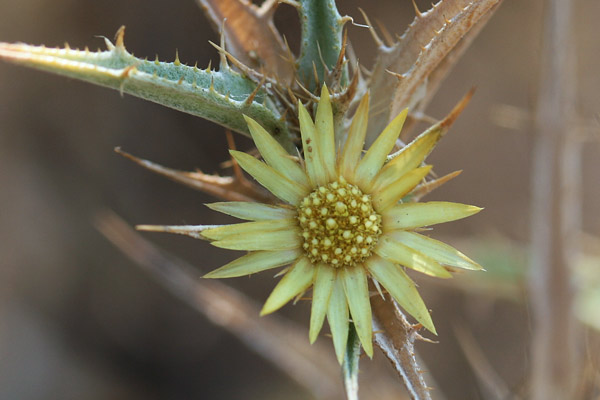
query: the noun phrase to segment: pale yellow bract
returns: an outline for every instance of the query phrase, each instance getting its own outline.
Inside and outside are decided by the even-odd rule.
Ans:
[[[251,222],[214,227],[196,226],[198,233],[218,247],[249,252],[245,255],[205,276],[209,278],[237,277],[283,266],[291,265],[266,301],[260,315],[274,312],[312,287],[312,300],[309,337],[312,344],[316,339],[327,316],[338,360],[343,361],[351,317],[365,352],[371,357],[373,352],[369,278],[384,287],[402,308],[434,334],[435,329],[429,313],[414,284],[404,271],[404,266],[435,277],[446,278],[452,276],[443,265],[479,271],[480,266],[452,247],[413,231],[417,228],[467,217],[481,210],[477,207],[449,202],[408,203],[401,202],[426,176],[432,167],[421,165],[443,133],[443,126],[438,124],[423,133],[388,162],[388,157],[399,135],[407,115],[406,109],[389,124],[362,158],[369,108],[368,94],[360,103],[340,153],[336,154],[333,119],[328,89],[323,87],[314,123],[304,106],[299,102],[299,117],[304,155],[303,163],[296,162],[256,121],[246,118],[253,139],[265,162],[239,151],[230,151],[241,167],[285,204],[275,206],[255,203],[231,202],[209,204],[210,208]]]

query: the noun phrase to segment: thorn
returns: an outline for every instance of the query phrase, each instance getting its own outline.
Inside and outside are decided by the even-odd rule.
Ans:
[[[214,43],[210,41],[208,42],[219,51],[221,55],[227,58],[231,63],[242,71],[242,73],[246,74],[247,76],[256,80],[262,79],[265,75],[259,72],[258,72],[247,66],[237,59],[231,54],[224,49]],[[227,68],[228,66],[227,62],[226,64]]]
[[[282,270],[276,273],[273,277],[276,278],[280,276],[284,275],[289,271],[290,267],[287,267]]]
[[[225,53],[225,24],[226,18],[224,18],[222,22],[221,30],[220,35],[220,48],[221,50],[219,56],[220,54],[220,69],[227,68],[229,67],[227,61],[227,57]]]
[[[360,74],[358,73],[354,73],[352,80],[343,93],[339,96],[338,101],[341,103],[349,104],[356,94],[357,89],[359,82]]]
[[[327,64],[324,59],[322,53],[320,46],[320,45],[317,41],[317,49],[319,56],[320,61],[323,68],[324,74],[325,75],[324,78],[329,74],[329,70]],[[315,64],[313,61],[313,69],[315,69]],[[317,84],[319,82],[318,78],[317,80]],[[316,86],[319,87],[320,85]]]
[[[261,5],[256,12],[257,12],[258,15],[262,17],[267,16],[267,18],[271,18],[274,14],[275,11],[279,4],[279,0],[265,0]]]
[[[294,0],[279,0],[280,4],[281,3],[287,4],[296,8],[299,9],[301,8],[301,4],[298,2]]]
[[[238,181],[243,182],[247,180],[244,176],[241,168],[235,159],[235,158],[231,157],[232,166],[234,175],[235,177]],[[230,150],[236,150],[236,147],[233,135],[229,129],[225,131],[227,143]]]
[[[181,85],[183,82],[184,78],[185,77],[181,76],[177,83],[179,85]]]
[[[417,5],[415,0],[412,0],[413,6],[414,7],[417,18],[422,18],[423,16],[423,15],[420,11]]]
[[[207,72],[211,72],[212,64],[212,60],[209,60],[208,66],[207,67],[205,71]]]
[[[398,73],[391,71],[387,69],[385,69],[386,72],[395,77],[400,81],[404,79],[406,75]]]
[[[317,88],[321,87],[318,74],[315,62],[313,60],[312,66],[313,64],[313,72],[316,85]]]
[[[378,281],[372,277],[371,279],[374,285],[375,286],[378,293],[385,302],[385,297],[383,293],[380,285]]]
[[[372,26],[370,21],[368,17],[362,8],[359,7],[359,10],[363,16],[368,26],[368,28],[372,36],[378,47],[383,47],[384,45],[383,41],[381,40]]]
[[[179,57],[178,50],[177,48],[176,50],[176,56],[174,61],[174,65],[176,66],[180,66],[181,64]]]
[[[416,201],[418,201],[426,195],[430,193],[444,184],[458,176],[463,170],[459,170],[448,174],[442,177],[417,186],[412,193],[412,198]]]
[[[90,51],[88,46],[84,46],[86,47],[84,49],[85,53],[89,53]]]
[[[439,342],[425,337],[420,334],[417,332],[415,332],[414,335],[415,340],[417,340],[433,344],[439,344]],[[428,371],[420,370],[423,372],[427,372]]]
[[[142,231],[155,232],[159,232],[172,233],[184,235],[203,240],[209,240],[200,233],[204,230],[214,228],[219,226],[213,225],[187,225],[177,226],[149,225],[136,225],[136,230]]]
[[[347,45],[347,29],[343,30],[342,44],[340,52],[335,66],[331,75],[332,81],[332,90],[336,89],[340,87],[340,80],[343,66],[345,65],[345,56]]]
[[[358,66],[361,73],[368,77],[371,77],[372,75],[372,71],[369,71],[364,65],[360,65],[360,63]]]
[[[468,104],[475,92],[476,87],[472,87],[465,95],[455,106],[450,112],[440,123],[441,127],[447,130],[455,121],[465,108]]]
[[[296,79],[296,83],[302,91],[303,91],[310,97],[308,98],[314,102],[318,102],[319,100],[319,98],[317,97],[306,88]]]
[[[378,27],[381,32],[386,43],[388,47],[393,47],[394,43],[393,37],[392,36],[385,26],[381,20],[377,19],[375,21]]]
[[[294,299],[292,303],[294,305],[296,305],[299,300],[301,300],[301,299],[305,292],[301,292],[303,293],[298,294]]]
[[[298,99],[297,98],[293,92],[290,86],[288,84],[287,89],[288,95],[291,99],[294,105],[298,103]]]
[[[120,74],[119,78],[122,80],[119,89],[119,91],[122,98],[124,95],[124,87],[126,80],[129,76],[132,71],[136,70],[136,65],[131,65],[125,68],[124,68],[122,73]]]
[[[66,50],[70,50],[70,47],[68,43],[66,41],[64,44],[64,49]]]
[[[117,31],[115,35],[115,39],[116,43],[115,44],[117,48],[125,50],[124,41],[125,25],[122,25]]]
[[[280,118],[278,119],[283,122],[286,121],[287,114],[289,110],[287,107],[283,112]]]
[[[198,62],[196,61],[193,68],[194,68],[195,71],[199,70],[198,69]]]
[[[261,88],[264,84],[266,80],[266,78],[263,78],[253,91],[248,97],[245,101],[244,103],[248,106],[253,102],[256,95]]]
[[[215,77],[211,76],[211,81],[209,89],[210,92],[214,92],[215,91],[214,88],[214,78]]]
[[[450,23],[451,25],[451,20],[449,20],[444,14],[443,17],[445,21],[445,23],[449,25]]]
[[[287,36],[283,35],[283,39],[286,51],[286,55],[285,59],[292,65],[296,64],[295,63],[293,52],[292,52],[286,37]]]

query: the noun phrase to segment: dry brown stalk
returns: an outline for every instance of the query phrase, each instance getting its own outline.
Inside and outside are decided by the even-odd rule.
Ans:
[[[580,341],[579,329],[573,313],[573,302],[575,290],[572,280],[572,268],[577,256],[577,240],[580,230],[580,150],[571,128],[574,118],[573,108],[575,93],[574,62],[570,23],[573,2],[568,0],[548,0],[546,4],[546,12],[541,64],[540,83],[535,121],[536,136],[533,157],[532,182],[532,221],[531,226],[532,256],[529,280],[531,308],[533,321],[532,345],[531,398],[535,400],[550,399],[572,399],[579,375],[581,358],[577,347]]]

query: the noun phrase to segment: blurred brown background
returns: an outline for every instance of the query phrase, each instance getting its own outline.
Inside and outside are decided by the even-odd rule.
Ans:
[[[217,166],[227,158],[226,141],[220,126],[113,91],[3,63],[0,68],[0,399],[307,399],[309,395],[281,372],[166,292],[128,260],[94,229],[92,221],[98,211],[109,207],[130,223],[175,224],[214,223],[223,219],[202,205],[214,199],[143,170],[112,152],[115,146],[164,165],[181,169],[227,174]],[[484,206],[485,211],[467,220],[436,228],[435,235],[477,253],[480,240],[502,244],[513,259],[518,259],[529,238],[530,161],[532,144],[531,123],[527,120],[535,103],[543,2],[506,0],[441,88],[428,113],[441,118],[470,87],[477,86],[475,98],[430,159],[440,175],[463,168],[462,176],[429,197]],[[194,1],[0,0],[0,41],[79,47],[105,47],[98,34],[111,38],[119,27],[126,24],[125,46],[137,56],[173,60],[177,48],[182,62],[204,66],[217,55],[207,41],[218,39]],[[510,300],[495,301],[484,294],[469,294],[422,279],[421,289],[438,327],[440,343],[417,345],[439,389],[449,399],[482,399],[475,378],[455,337],[457,324],[466,327],[474,336],[488,359],[509,387],[518,390],[527,380],[529,327],[527,307]],[[598,119],[600,76],[600,46],[594,24],[600,14],[599,1],[579,0],[575,10],[578,74],[577,113],[596,128],[596,138],[585,146],[582,162],[584,174],[584,232],[600,236]],[[339,10],[362,22],[358,6],[393,32],[402,33],[415,14],[409,1],[347,1],[339,1]],[[199,276],[235,256],[188,238],[148,234],[151,241],[197,266]],[[226,282],[262,302],[274,283],[270,273]],[[350,37],[362,63],[369,66],[375,49],[366,29],[351,26]],[[276,15],[291,44],[297,43],[296,12],[284,4]],[[503,122],[516,124],[516,129],[499,126],[492,117],[502,104],[522,110]],[[283,312],[308,327],[308,305],[302,303]],[[237,136],[238,146],[250,146],[248,140]]]

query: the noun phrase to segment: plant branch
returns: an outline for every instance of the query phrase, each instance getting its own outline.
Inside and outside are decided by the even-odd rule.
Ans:
[[[546,4],[545,26],[543,40],[540,80],[535,126],[536,135],[533,156],[532,185],[532,218],[531,229],[532,255],[529,281],[531,308],[533,320],[531,399],[538,400],[552,398],[572,398],[578,380],[580,365],[577,345],[579,341],[578,328],[573,311],[574,290],[571,270],[577,258],[577,240],[580,230],[580,149],[571,127],[574,120],[573,111],[575,88],[573,47],[569,36],[572,0],[548,0]]]
[[[431,400],[430,389],[425,382],[423,372],[418,363],[414,348],[414,342],[419,336],[414,326],[410,324],[394,300],[388,297],[384,300],[379,296],[373,296],[371,300],[373,315],[373,328],[375,332],[374,341],[392,363],[402,379],[409,394],[413,400]]]

